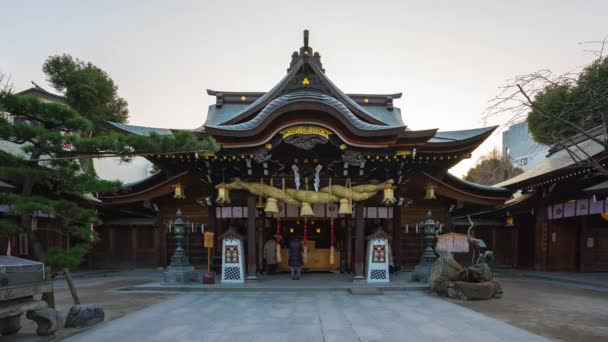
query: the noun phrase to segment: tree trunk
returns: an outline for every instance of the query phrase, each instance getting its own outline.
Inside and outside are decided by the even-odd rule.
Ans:
[[[71,274],[68,268],[63,268],[65,278],[67,283],[75,305],[80,304],[80,301],[74,284],[72,279]]]

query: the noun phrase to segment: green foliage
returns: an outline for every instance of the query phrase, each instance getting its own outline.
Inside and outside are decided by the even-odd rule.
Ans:
[[[89,62],[85,62],[66,54],[49,57],[43,65],[43,70],[49,81],[58,91],[65,92],[65,96],[69,105],[84,116],[92,121],[97,125],[106,121],[126,122],[128,118],[128,104],[124,99],[118,96],[118,87],[106,72]]]
[[[7,237],[16,235],[22,232],[22,231],[21,227],[17,224],[13,222],[6,220],[0,220],[0,238],[5,238]]]
[[[579,127],[583,130],[588,130],[600,125],[604,122],[602,115],[608,116],[608,57],[595,61],[584,69],[578,76],[575,82],[564,82],[552,83],[537,94],[533,102],[535,108],[529,113],[527,118],[530,132],[536,142],[550,145],[555,144],[561,139],[571,137],[581,131],[554,118],[558,117]]]
[[[464,180],[483,185],[494,185],[522,173],[522,169],[514,167],[511,161],[502,157],[498,149],[495,148],[481,157],[477,164],[469,170],[463,178]]]
[[[83,244],[79,244],[68,250],[65,250],[57,248],[51,248],[48,252],[44,261],[45,264],[52,267],[63,268],[75,268],[81,264],[88,251],[88,246]]]

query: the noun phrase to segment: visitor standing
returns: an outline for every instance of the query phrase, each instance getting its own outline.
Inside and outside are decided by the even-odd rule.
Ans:
[[[301,275],[301,267],[303,263],[302,252],[302,244],[299,239],[294,237],[294,238],[290,239],[289,246],[289,253],[288,264],[290,268],[291,276],[292,280],[299,280]]]

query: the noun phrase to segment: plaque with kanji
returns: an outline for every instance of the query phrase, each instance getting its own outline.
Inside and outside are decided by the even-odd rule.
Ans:
[[[213,248],[214,240],[214,233],[210,232],[205,232],[204,235],[204,247],[207,248]]]
[[[385,245],[373,245],[372,248],[372,263],[384,263],[386,260],[386,256]]]
[[[239,249],[237,245],[226,245],[225,248],[225,263],[239,263]]]

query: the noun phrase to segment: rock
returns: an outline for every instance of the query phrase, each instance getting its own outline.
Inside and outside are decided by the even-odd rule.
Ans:
[[[447,290],[447,296],[450,298],[460,300],[468,300],[468,298],[455,286],[453,282],[450,282],[450,283]]]
[[[429,285],[431,290],[438,293],[438,294],[447,295],[448,281],[452,281],[465,280],[466,274],[464,267],[459,264],[456,260],[447,258],[439,258],[433,265],[431,269],[431,274],[429,278]]]
[[[95,324],[103,321],[105,317],[104,312],[100,305],[94,304],[79,304],[73,306],[70,310],[66,319],[65,326],[67,328],[71,328],[94,325]]]
[[[469,299],[491,299],[496,295],[498,291],[502,292],[498,283],[494,281],[489,281],[478,283],[472,283],[456,281],[454,283],[456,287],[460,290],[465,297]]]
[[[31,320],[35,321],[37,325],[37,334],[40,336],[48,336],[53,334],[60,328],[61,317],[58,311],[52,308],[43,309],[26,312],[26,317]]]
[[[429,286],[432,291],[437,293],[441,295],[447,295],[448,279],[446,272],[442,272],[442,259],[438,259],[433,265],[431,269],[429,280]]]
[[[463,266],[459,264],[456,260],[452,259],[448,259],[447,261],[448,271],[448,279],[452,281],[456,281],[463,280],[466,272]]]
[[[20,321],[21,314],[17,314],[19,315],[10,316],[0,319],[0,334],[3,335],[9,335],[17,333],[21,328]]]
[[[468,281],[478,283],[492,280],[492,273],[490,267],[485,263],[480,263],[467,268],[468,277]]]

